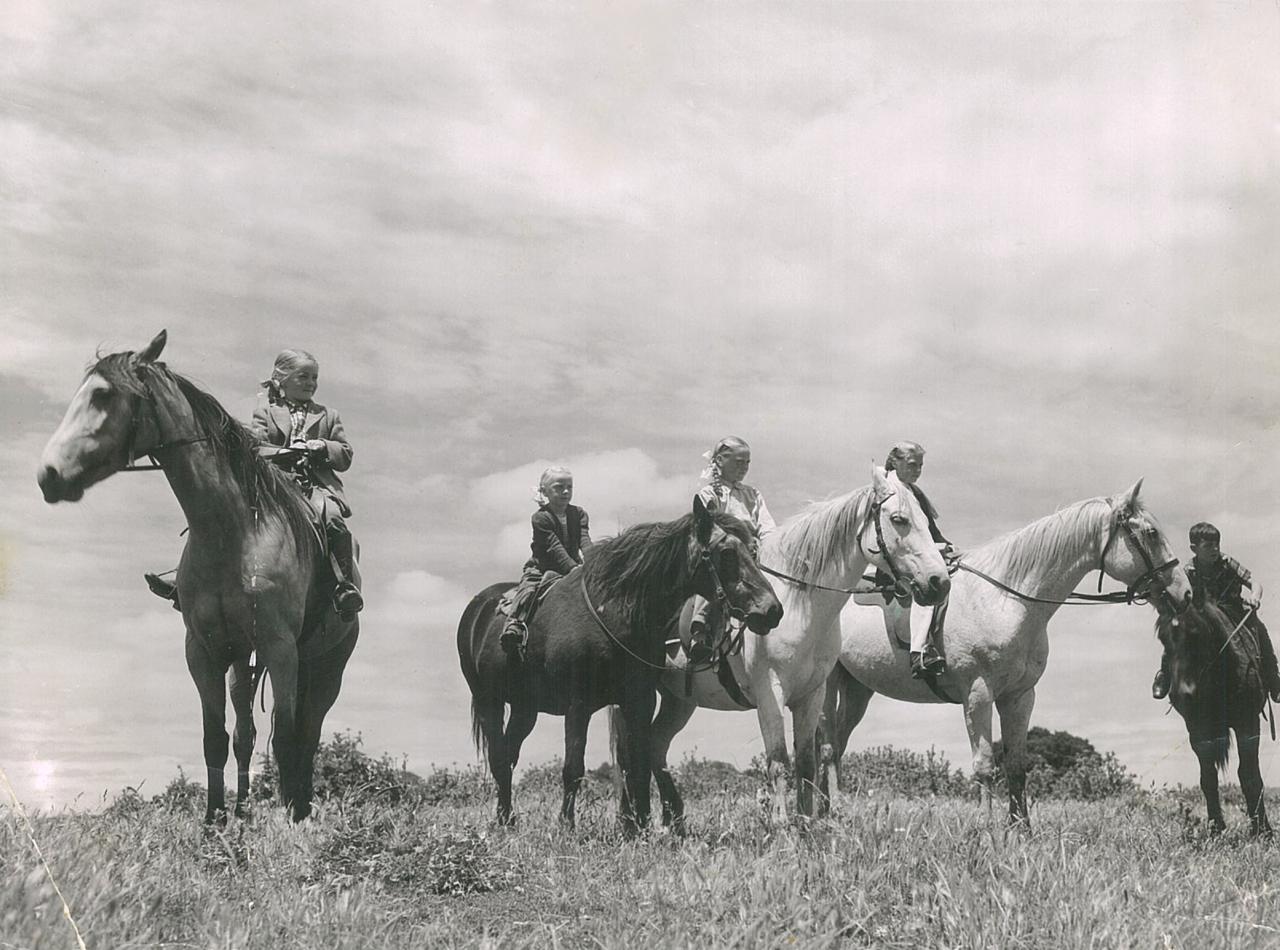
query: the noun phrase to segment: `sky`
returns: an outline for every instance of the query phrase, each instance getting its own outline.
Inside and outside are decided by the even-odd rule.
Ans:
[[[475,762],[453,632],[468,597],[493,581],[515,577],[527,551],[532,485],[549,462],[568,464],[597,535],[686,512],[709,446],[730,433],[751,443],[753,483],[781,520],[815,500],[863,486],[893,440],[914,439],[928,450],[922,482],[959,547],[975,545],[1084,498],[1118,493],[1144,477],[1143,496],[1185,559],[1187,527],[1208,519],[1263,585],[1280,585],[1274,486],[1280,481],[1280,285],[1280,9],[1274,4],[420,4],[65,4],[15,0],[0,11],[0,768],[29,806],[91,808],[126,785],[157,793],[179,768],[203,781],[197,696],[184,667],[181,618],[146,590],[141,573],[176,566],[184,520],[161,475],[116,475],[75,504],[44,505],[34,478],[40,453],[96,353],[139,348],[166,327],[166,360],[245,420],[277,350],[301,346],[320,360],[319,400],[340,410],[356,455],[346,481],[366,586],[361,640],[325,731],[350,730],[417,770]],[[1060,610],[1032,724],[1081,734],[1155,784],[1197,781],[1181,721],[1147,696],[1159,655],[1149,607]],[[959,710],[875,700],[852,746],[936,747],[967,768],[969,750]],[[672,750],[746,765],[762,748],[754,714],[699,712]],[[526,763],[561,754],[561,720],[544,716],[526,747]],[[603,718],[593,726],[589,763],[606,756]],[[1263,777],[1280,784],[1280,755],[1267,743]]]

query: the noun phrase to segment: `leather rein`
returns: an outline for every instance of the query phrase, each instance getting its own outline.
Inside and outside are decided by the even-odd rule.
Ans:
[[[717,608],[727,617],[741,625],[745,622],[745,612],[730,603],[716,567],[710,549],[704,547],[699,556],[699,570],[704,568],[708,571],[714,587],[714,597]],[[580,587],[583,600],[591,616],[612,643],[629,656],[644,666],[662,672],[667,672],[668,668],[665,663],[655,664],[634,652],[617,636],[612,632],[591,599],[586,584],[585,569],[580,578]]]

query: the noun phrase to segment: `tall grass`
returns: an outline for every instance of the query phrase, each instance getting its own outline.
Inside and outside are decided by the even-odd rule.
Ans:
[[[273,802],[260,802],[250,820],[206,831],[199,787],[181,778],[152,800],[127,792],[98,814],[66,814],[33,818],[33,829],[88,947],[363,948],[479,946],[722,947],[1259,947],[1280,945],[1279,857],[1274,844],[1248,839],[1240,812],[1227,835],[1211,839],[1187,795],[1135,790],[1094,802],[1046,801],[1033,805],[1031,834],[1008,831],[999,810],[990,817],[966,790],[943,783],[937,793],[910,795],[892,785],[862,786],[838,798],[832,818],[775,825],[758,796],[759,776],[689,759],[678,770],[687,781],[691,834],[681,840],[659,830],[635,842],[623,840],[617,829],[612,788],[598,773],[580,801],[578,830],[558,826],[558,769],[530,770],[517,790],[518,827],[500,830],[490,823],[494,804],[478,769],[436,770],[403,795],[341,790],[320,802],[314,819],[294,827]],[[0,948],[75,947],[74,937],[18,813],[0,812]],[[935,758],[932,774],[955,776]]]

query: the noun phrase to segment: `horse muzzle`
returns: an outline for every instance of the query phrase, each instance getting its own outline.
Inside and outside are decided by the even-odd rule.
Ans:
[[[43,465],[37,475],[37,480],[42,492],[45,502],[52,504],[61,501],[79,501],[83,496],[85,490],[81,480],[67,480],[53,465]]]
[[[921,606],[934,606],[945,601],[949,593],[951,584],[949,576],[936,574],[929,577],[927,585],[910,584],[911,594],[916,603]]]
[[[783,616],[783,606],[775,600],[765,611],[753,610],[747,614],[745,622],[747,628],[757,635],[764,636],[779,625]]]

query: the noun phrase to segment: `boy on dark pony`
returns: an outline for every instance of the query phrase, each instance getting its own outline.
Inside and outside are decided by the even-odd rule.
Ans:
[[[1192,526],[1189,532],[1190,545],[1194,556],[1186,571],[1194,592],[1219,608],[1232,624],[1249,632],[1258,644],[1263,685],[1274,701],[1280,702],[1280,668],[1267,628],[1256,613],[1263,595],[1262,585],[1237,560],[1220,553],[1220,531],[1211,523],[1201,522]],[[1161,667],[1153,682],[1152,693],[1154,699],[1165,699],[1170,689],[1169,659],[1167,650],[1162,654]]]
[[[573,477],[569,469],[554,465],[542,473],[534,498],[539,506],[531,517],[532,536],[531,557],[525,564],[519,584],[504,597],[498,609],[509,617],[500,636],[500,645],[509,656],[521,656],[528,637],[527,626],[539,598],[555,581],[583,563],[584,554],[591,546],[588,514],[584,509],[570,503],[573,495]]]

